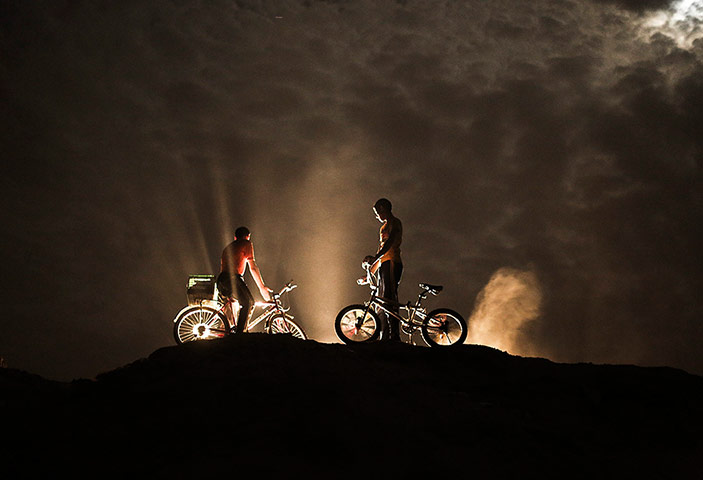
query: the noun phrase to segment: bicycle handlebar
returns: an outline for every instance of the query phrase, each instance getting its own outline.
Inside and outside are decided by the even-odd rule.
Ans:
[[[366,272],[366,278],[364,279],[362,278],[357,280],[357,285],[368,285],[373,290],[378,289],[378,279],[375,275],[371,273],[371,268],[372,264],[368,262],[363,262],[362,265]],[[428,293],[429,293],[435,296],[441,292],[444,287],[436,285],[431,285],[420,283],[419,285],[423,291],[419,294],[425,298]]]
[[[369,285],[371,289],[377,288],[374,275],[370,271],[372,264],[366,262],[362,262],[362,268],[364,268],[366,272],[366,279],[358,279],[357,282],[358,285]]]
[[[296,288],[297,288],[297,284],[293,284],[292,280],[286,284],[278,293],[272,291],[271,297],[271,301],[256,301],[255,304],[258,307],[265,307],[276,306],[278,301],[282,295]]]
[[[286,284],[281,290],[281,291],[277,293],[273,293],[273,296],[278,297],[296,288],[297,288],[297,284],[293,284],[292,280]]]

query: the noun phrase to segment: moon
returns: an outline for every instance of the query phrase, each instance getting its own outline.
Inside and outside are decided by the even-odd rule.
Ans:
[[[692,47],[694,41],[703,37],[703,2],[699,0],[681,0],[674,3],[669,10],[656,12],[647,17],[643,25],[646,34],[650,36],[656,33],[662,33],[674,39],[680,48],[687,49]]]

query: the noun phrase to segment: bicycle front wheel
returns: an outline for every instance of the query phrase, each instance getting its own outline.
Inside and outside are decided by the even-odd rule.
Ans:
[[[271,320],[269,331],[272,334],[287,334],[299,339],[306,340],[307,338],[302,328],[289,318],[282,315],[276,315]]]
[[[211,307],[203,306],[194,306],[181,312],[175,321],[174,330],[174,337],[177,343],[180,344],[192,341],[217,338],[223,337],[225,333],[225,323],[218,311]]]
[[[346,344],[352,344],[376,340],[379,336],[381,329],[381,322],[377,314],[362,304],[348,306],[341,310],[338,314],[335,320],[335,330],[339,339]]]
[[[466,322],[461,315],[454,311],[449,309],[438,309],[429,313],[421,327],[421,332],[423,340],[431,347],[440,346],[445,347],[459,345],[463,344],[466,339],[468,331]]]

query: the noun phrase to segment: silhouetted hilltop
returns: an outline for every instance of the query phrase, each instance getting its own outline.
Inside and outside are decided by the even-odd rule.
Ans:
[[[349,478],[364,473],[372,478],[388,472],[396,479],[403,475],[460,473],[481,478],[540,476],[570,478],[700,478],[703,449],[703,378],[676,369],[553,363],[543,359],[519,358],[487,347],[469,346],[447,350],[383,344],[348,346],[255,334],[159,349],[144,359],[89,380],[59,383],[14,370],[0,370],[0,413],[3,424],[2,441],[3,470],[15,477],[64,472],[113,477],[127,475],[186,478],[241,474],[241,467],[265,475]]]

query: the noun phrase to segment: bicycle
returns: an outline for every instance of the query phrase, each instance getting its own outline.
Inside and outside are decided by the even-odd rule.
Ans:
[[[227,317],[226,310],[229,305],[234,316],[238,317],[239,304],[236,299],[228,298],[222,302],[213,298],[220,298],[216,291],[214,276],[206,275],[196,275],[189,278],[189,305],[180,311],[174,320],[174,338],[178,344],[199,340],[220,338],[233,333],[236,322],[233,326]],[[263,323],[262,329],[265,334],[288,334],[303,340],[307,339],[305,332],[293,319],[293,315],[288,312],[290,308],[284,307],[281,300],[282,295],[296,288],[296,284],[289,282],[284,286],[280,292],[271,294],[271,302],[255,302],[255,308],[264,308],[263,312],[256,318],[248,321],[244,331],[251,331]],[[199,295],[194,305],[190,292],[199,282],[200,288]],[[206,298],[201,298],[204,291]]]
[[[335,320],[335,330],[339,339],[346,344],[369,342],[381,339],[388,325],[383,325],[377,312],[381,311],[399,320],[401,331],[410,337],[419,329],[423,339],[429,347],[449,347],[463,344],[468,334],[467,324],[461,315],[454,310],[442,308],[433,310],[428,313],[422,306],[422,301],[426,299],[428,294],[437,295],[443,290],[443,286],[420,283],[421,291],[414,305],[409,302],[404,305],[378,295],[379,287],[375,275],[371,273],[369,264],[365,262],[366,278],[356,282],[360,285],[368,284],[371,290],[371,298],[367,303],[349,305],[339,312]],[[401,309],[406,312],[405,317],[400,314]],[[398,314],[393,310],[398,309]]]

